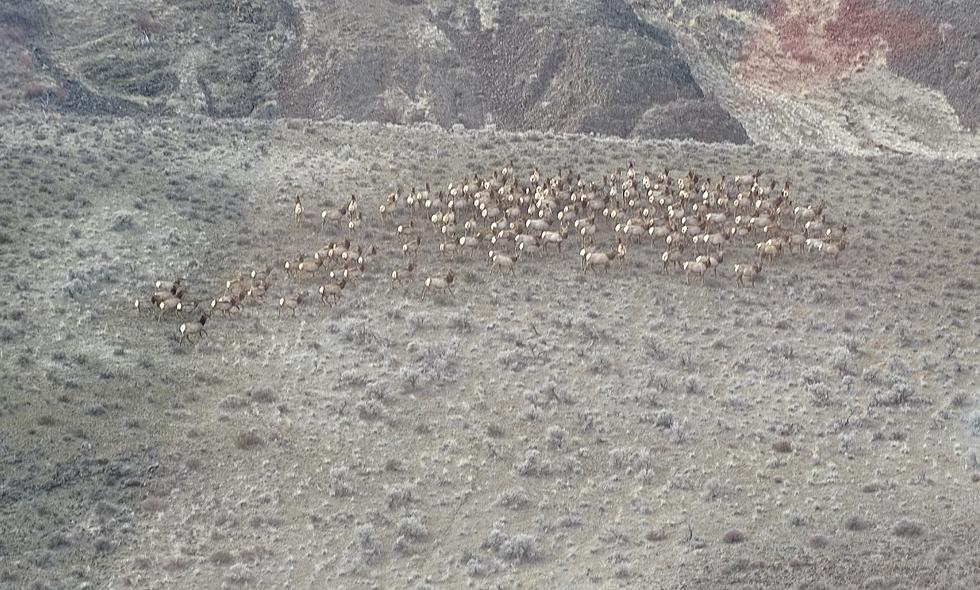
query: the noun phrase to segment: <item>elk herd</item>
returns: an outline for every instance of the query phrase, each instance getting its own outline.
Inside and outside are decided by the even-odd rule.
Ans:
[[[576,251],[581,277],[625,269],[634,261],[647,258],[662,275],[679,273],[704,285],[708,276],[731,275],[738,287],[755,284],[766,269],[791,256],[821,256],[837,264],[847,245],[847,226],[831,224],[824,201],[805,205],[793,203],[791,182],[763,178],[761,172],[713,179],[694,172],[641,172],[631,163],[597,180],[587,180],[567,169],[546,177],[536,168],[527,176],[518,174],[512,164],[484,176],[474,175],[436,190],[427,185],[405,191],[397,190],[382,198],[375,220],[385,244],[358,244],[371,216],[362,211],[355,194],[343,206],[330,206],[309,214],[302,196],[296,195],[292,203],[293,225],[305,233],[311,226],[320,235],[330,233],[336,237],[309,254],[301,254],[265,267],[237,271],[225,278],[222,294],[198,300],[188,296],[188,286],[183,279],[156,281],[150,298],[134,302],[138,312],[151,307],[159,320],[169,316],[183,319],[175,333],[180,344],[204,337],[210,317],[239,314],[248,306],[265,306],[281,271],[283,278],[279,295],[271,299],[279,316],[292,315],[314,298],[333,307],[353,285],[369,273],[390,279],[390,289],[419,284],[421,298],[443,292],[454,296],[455,264],[483,259],[489,273],[512,276],[524,265],[546,264],[545,260],[568,260]],[[437,260],[447,271],[431,274],[417,272]]]

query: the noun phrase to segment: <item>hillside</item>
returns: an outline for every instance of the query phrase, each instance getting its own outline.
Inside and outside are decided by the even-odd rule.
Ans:
[[[976,510],[980,477],[976,300],[975,165],[904,157],[849,158],[827,153],[777,153],[764,146],[742,147],[484,131],[455,133],[372,124],[186,120],[83,119],[29,116],[2,120],[0,250],[5,305],[0,320],[1,379],[0,580],[5,587],[436,587],[440,586],[775,587],[976,587]],[[634,247],[625,266],[584,280],[574,248],[528,259],[510,274],[488,274],[482,256],[441,257],[427,237],[416,278],[403,287],[389,287],[389,272],[404,264],[397,237],[373,215],[387,190],[429,182],[439,185],[511,162],[520,170],[576,170],[593,179],[632,160],[644,168],[695,169],[711,176],[760,169],[766,177],[792,180],[797,203],[827,199],[829,222],[850,224],[851,244],[838,264],[817,255],[793,254],[765,271],[757,285],[737,288],[730,265],[750,259],[752,247],[730,249],[726,264],[702,286],[660,270],[659,250],[647,243]],[[196,298],[218,296],[232,272],[281,262],[344,235],[292,224],[292,187],[301,187],[313,212],[359,193],[367,220],[355,240],[378,247],[358,281],[335,308],[313,301],[279,319],[273,299],[233,315],[214,314],[203,341],[177,346],[175,319],[136,314],[131,305],[160,278],[183,276]],[[457,270],[454,293],[420,299],[423,276]],[[313,287],[279,275],[273,298]],[[937,185],[949,188],[943,200],[932,199]]]
[[[980,24],[974,3],[888,0],[461,0],[4,0],[0,7],[0,469],[0,590],[267,588],[980,588],[980,333],[977,187]]]
[[[30,98],[33,104],[80,114],[203,114],[210,117],[299,118],[438,124],[607,134],[635,138],[691,138],[710,142],[763,143],[864,153],[976,154],[978,111],[978,20],[967,4],[906,3],[868,0],[676,2],[637,0],[525,2],[416,0],[309,2],[295,0],[147,1],[137,10],[121,0],[82,4],[60,0],[13,0],[0,9],[4,57],[1,70],[12,83],[0,99],[10,109]]]

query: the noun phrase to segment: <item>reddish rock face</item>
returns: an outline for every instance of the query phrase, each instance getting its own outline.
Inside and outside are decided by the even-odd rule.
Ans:
[[[961,23],[955,17],[929,12],[928,6],[915,3],[862,0],[773,0],[762,13],[768,23],[744,40],[742,57],[737,66],[745,80],[781,92],[800,93],[842,80],[874,63],[884,64],[894,73],[944,93],[966,127],[975,127],[980,120],[976,99],[980,86],[980,74],[974,64],[980,55],[980,47],[970,31],[969,23]]]
[[[901,10],[878,6],[867,0],[773,0],[764,14],[770,25],[746,40],[744,56],[740,65],[746,79],[782,90],[803,90],[834,82],[864,68],[873,60],[890,60],[901,55],[924,50],[942,37],[939,25],[917,15],[907,8]]]

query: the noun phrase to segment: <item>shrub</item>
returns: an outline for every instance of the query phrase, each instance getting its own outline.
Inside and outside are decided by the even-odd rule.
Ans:
[[[665,429],[669,429],[674,423],[674,416],[669,410],[663,409],[657,411],[654,422],[655,426]]]
[[[28,100],[35,101],[39,101],[46,105],[62,101],[66,98],[66,93],[62,87],[52,84],[48,84],[36,82],[31,82],[26,85],[24,89],[24,97]]]
[[[684,388],[686,393],[698,395],[702,394],[705,390],[705,386],[702,380],[697,375],[688,375],[684,380]]]
[[[645,539],[650,542],[658,542],[668,539],[668,534],[664,529],[660,528],[652,528],[647,531],[644,535]]]
[[[525,534],[518,534],[505,540],[500,546],[498,553],[503,559],[514,562],[523,563],[533,561],[537,559],[539,554],[536,540],[533,536]]]
[[[852,375],[856,373],[851,357],[851,353],[846,347],[838,347],[831,352],[831,366],[844,375]]]
[[[397,529],[397,534],[404,537],[415,540],[422,539],[428,536],[428,529],[418,516],[413,515],[402,518],[399,522]]]
[[[914,389],[907,381],[901,380],[896,380],[887,393],[876,392],[872,400],[871,405],[875,406],[898,407],[908,405],[914,400]]]
[[[834,390],[830,386],[825,383],[819,381],[815,383],[806,383],[806,391],[810,396],[811,400],[815,406],[820,407],[829,406],[832,402]]]
[[[551,470],[550,462],[543,460],[539,451],[535,449],[528,449],[525,453],[522,459],[514,464],[514,469],[519,475],[526,476],[536,476],[547,475]]]
[[[520,508],[526,506],[530,501],[526,492],[523,488],[517,487],[504,490],[498,495],[497,504],[512,509]]]
[[[565,430],[558,426],[550,426],[547,431],[547,439],[549,448],[554,449],[558,449],[562,447],[567,434]]]
[[[247,391],[247,397],[257,403],[272,403],[277,400],[277,396],[271,388],[267,387],[261,387],[257,388],[253,388]]]
[[[829,546],[830,542],[828,538],[823,535],[818,534],[812,536],[808,541],[808,545],[812,548],[817,549],[821,549]]]
[[[971,430],[974,436],[980,436],[980,410],[974,410],[967,419],[967,423]]]
[[[909,538],[919,536],[923,534],[923,528],[921,524],[910,520],[900,520],[893,525],[891,531],[894,536]]]
[[[257,448],[265,444],[265,440],[253,429],[248,431],[242,432],[235,436],[234,443],[236,447],[242,450],[249,450]]]
[[[133,215],[131,212],[124,210],[118,210],[112,214],[110,222],[110,230],[119,232],[132,230],[135,226]]]
[[[792,452],[793,448],[791,441],[785,439],[781,439],[773,443],[772,448],[777,453],[788,453]]]
[[[0,25],[8,25],[27,34],[34,34],[42,31],[47,23],[47,14],[42,5],[38,5],[35,0],[7,0],[0,7]]]
[[[357,550],[361,560],[364,565],[371,566],[378,564],[382,560],[384,549],[383,544],[377,536],[373,525],[369,524],[365,524],[358,527],[355,531],[355,535],[354,548]]]
[[[344,497],[353,496],[355,492],[355,487],[351,480],[351,474],[348,468],[344,466],[339,466],[330,469],[328,474],[330,491],[332,496],[339,497]]]
[[[410,505],[415,499],[415,489],[413,485],[409,484],[397,484],[388,488],[386,495],[386,504],[389,509],[397,509]]]
[[[853,515],[846,518],[843,522],[843,528],[848,531],[855,532],[863,531],[868,529],[871,527],[871,523],[862,517],[857,515]]]

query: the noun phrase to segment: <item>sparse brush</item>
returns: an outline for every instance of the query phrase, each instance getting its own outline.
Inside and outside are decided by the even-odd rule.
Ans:
[[[730,491],[730,487],[716,478],[711,478],[706,480],[702,487],[702,499],[707,502],[710,502],[728,495]]]
[[[773,443],[772,448],[774,452],[779,453],[791,453],[793,450],[793,446],[791,441],[785,439],[781,439]]]
[[[967,425],[971,431],[974,436],[980,437],[980,410],[974,410],[969,416],[966,420]]]
[[[361,419],[367,421],[374,421],[378,420],[385,421],[388,419],[388,413],[383,403],[375,399],[370,399],[357,402],[355,406],[355,410]]]
[[[833,389],[825,383],[821,382],[816,382],[814,383],[806,383],[805,388],[814,406],[821,407],[825,407],[831,405],[833,400]]]
[[[843,528],[848,531],[857,532],[863,531],[868,529],[871,527],[871,523],[863,517],[857,515],[853,515],[844,519],[843,524]]]
[[[644,535],[644,539],[650,542],[658,542],[666,540],[668,536],[667,532],[662,528],[652,528],[647,531]]]
[[[253,429],[237,434],[234,439],[234,443],[237,448],[243,450],[252,450],[264,445],[265,441],[257,431]]]
[[[418,515],[413,515],[400,518],[397,528],[397,534],[406,538],[414,540],[421,540],[428,536],[428,530],[424,523]]]
[[[808,367],[802,372],[801,377],[805,384],[826,383],[832,381],[831,375],[826,371],[817,367]]]
[[[415,501],[415,486],[411,484],[396,484],[387,488],[386,495],[386,506],[390,509],[394,510],[408,506]]]
[[[562,447],[567,436],[567,432],[559,426],[550,426],[547,431],[547,441],[548,447],[554,450]]]
[[[705,387],[703,380],[696,375],[688,375],[684,380],[684,389],[687,394],[700,395],[704,393]]]
[[[617,448],[612,450],[609,454],[612,465],[615,469],[625,469],[627,474],[636,474],[653,468],[653,456],[649,449]]]
[[[345,466],[339,466],[330,469],[328,475],[330,494],[335,497],[348,497],[355,495],[355,488],[350,470]]]
[[[893,384],[888,392],[876,392],[871,400],[870,405],[874,407],[897,407],[909,405],[914,401],[914,389],[907,381],[900,381]]]
[[[917,537],[923,534],[924,532],[922,525],[916,522],[908,520],[900,520],[893,525],[891,531],[894,536],[909,538],[913,537]]]
[[[366,566],[374,566],[381,562],[384,552],[384,545],[377,535],[374,526],[370,524],[364,524],[357,527],[355,531],[355,538],[352,547],[358,554],[361,562]]]
[[[255,387],[257,388],[252,388],[246,391],[246,396],[252,401],[258,403],[273,403],[278,399],[275,393],[270,387]]]
[[[522,508],[528,505],[530,501],[526,492],[523,488],[518,487],[506,489],[498,495],[497,500],[498,505],[513,509],[517,509]]]
[[[539,556],[539,551],[537,547],[537,540],[533,536],[525,534],[517,534],[503,541],[498,551],[500,557],[509,561],[520,563],[524,563],[535,561]]]
[[[852,375],[856,373],[852,360],[852,354],[846,347],[838,347],[833,350],[830,363],[832,367],[844,375]]]
[[[488,436],[494,438],[498,438],[502,437],[505,433],[504,428],[499,424],[495,422],[492,422],[486,426],[486,432]]]
[[[551,463],[541,457],[541,453],[535,449],[530,449],[525,452],[523,457],[514,465],[514,469],[519,475],[526,476],[541,476],[550,474],[551,470]]]
[[[810,537],[807,542],[808,546],[814,549],[820,549],[828,547],[830,544],[829,538],[824,535],[817,534]]]

